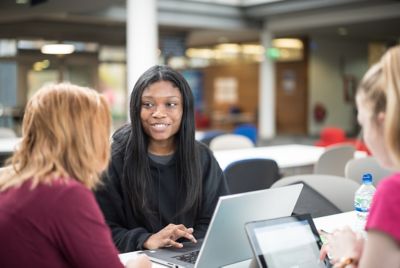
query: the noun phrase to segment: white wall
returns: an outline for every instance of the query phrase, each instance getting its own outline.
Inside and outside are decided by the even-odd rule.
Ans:
[[[353,133],[356,126],[356,118],[354,102],[346,102],[344,97],[343,74],[347,74],[354,75],[358,84],[368,67],[368,43],[364,41],[360,41],[340,40],[339,38],[331,39],[315,36],[310,38],[309,77],[309,110],[308,114],[309,118],[308,131],[309,135],[318,135],[321,129],[326,126],[335,126],[343,128],[348,133]],[[321,123],[317,123],[314,119],[313,113],[314,105],[318,102],[322,103],[326,107],[327,113],[325,120]]]

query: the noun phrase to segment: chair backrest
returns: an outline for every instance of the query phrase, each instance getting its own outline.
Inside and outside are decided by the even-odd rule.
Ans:
[[[236,161],[227,166],[224,171],[229,189],[231,194],[240,193],[270,188],[271,185],[280,178],[280,174],[278,165],[274,160],[270,159],[246,159],[242,160]]]
[[[210,145],[211,140],[218,136],[225,134],[227,132],[225,132],[221,130],[210,130],[205,132],[200,140],[200,141],[208,146]]]
[[[209,146],[211,150],[225,150],[234,149],[249,148],[254,147],[254,143],[248,138],[242,135],[234,134],[224,134],[216,137],[212,139]]]
[[[342,212],[352,211],[354,208],[354,195],[356,191],[360,186],[360,184],[352,180],[347,179],[343,177],[331,175],[309,174],[304,174],[302,175],[296,175],[282,178],[274,183],[271,188],[284,186],[297,183],[306,183],[311,189],[316,191],[320,196],[313,194],[312,191],[301,193],[295,208],[294,213],[298,212],[303,213],[308,212],[314,217],[325,216],[339,212],[334,211],[334,207],[336,207]],[[324,202],[325,199],[330,202]],[[320,198],[321,195],[324,199]]]
[[[0,168],[5,166],[6,160],[12,156],[12,153],[0,153]]]
[[[324,174],[329,175],[344,176],[344,169],[347,162],[354,157],[355,149],[352,145],[336,145],[328,147],[320,157],[314,167],[314,174]]]
[[[251,139],[254,144],[257,144],[257,129],[255,125],[251,124],[241,124],[234,128],[233,133],[236,134],[243,135]]]
[[[362,158],[351,159],[346,165],[345,168],[345,177],[353,180],[357,182],[361,182],[362,177],[364,173],[371,173],[373,178],[374,185],[378,185],[379,182],[384,178],[390,175],[394,171],[381,167],[375,157],[366,157]]]
[[[346,135],[344,130],[340,128],[336,127],[326,127],[321,130],[320,135],[320,139],[314,144],[317,146],[328,146],[339,143],[342,143],[346,141]]]

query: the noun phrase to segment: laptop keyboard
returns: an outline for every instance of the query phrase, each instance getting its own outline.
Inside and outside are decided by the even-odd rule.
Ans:
[[[200,250],[196,250],[198,251],[193,251],[188,253],[182,254],[184,255],[174,256],[174,258],[176,258],[178,260],[189,263],[194,264],[195,264],[197,258],[199,254]]]

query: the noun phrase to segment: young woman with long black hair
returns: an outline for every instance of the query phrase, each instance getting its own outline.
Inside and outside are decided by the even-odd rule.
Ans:
[[[96,194],[98,202],[112,231],[114,242],[121,252],[125,252],[147,248],[152,249],[169,246],[182,247],[182,237],[193,241],[204,236],[219,196],[227,194],[227,188],[223,172],[209,149],[205,145],[195,141],[194,100],[190,87],[181,74],[167,66],[154,66],[141,75],[136,83],[132,92],[130,102],[130,113],[131,123],[121,128],[113,135],[112,158],[106,176],[105,184]]]

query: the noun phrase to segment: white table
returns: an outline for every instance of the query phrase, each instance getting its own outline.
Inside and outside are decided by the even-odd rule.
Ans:
[[[334,230],[345,226],[349,226],[356,231],[356,215],[354,211],[350,211],[352,212],[348,212],[327,216],[313,219],[318,230],[322,229],[328,232],[332,232]],[[136,257],[141,252],[132,252],[128,253],[124,253],[119,255],[121,262],[125,264],[128,260]],[[250,263],[250,259],[246,261],[240,262],[229,266],[225,266],[225,268],[248,268]],[[159,264],[153,263],[152,267],[157,268],[161,268],[165,266]]]
[[[272,159],[276,161],[280,169],[287,171],[285,175],[289,175],[301,173],[312,173],[314,164],[316,163],[321,155],[325,151],[325,147],[320,147],[308,145],[291,144],[287,145],[271,146],[240,149],[214,151],[214,155],[223,171],[230,163],[240,160],[255,158],[261,158]],[[356,158],[361,157],[365,157],[367,153],[356,151],[355,156]]]
[[[357,225],[357,220],[355,211],[349,211],[351,212],[346,212],[338,214],[322,217],[313,219],[317,229],[319,230],[321,229],[328,232],[331,232],[338,228],[345,227],[343,226],[348,226],[354,230],[360,231],[359,227]]]
[[[20,143],[21,139],[22,138],[0,138],[0,154],[9,154],[13,153],[17,145]]]
[[[280,168],[287,168],[291,167],[312,165],[317,162],[318,159],[325,149],[322,147],[311,146],[305,145],[292,144],[288,145],[271,146],[229,150],[214,151],[214,155],[223,171],[230,163],[243,159],[258,158],[266,158],[275,160]]]

